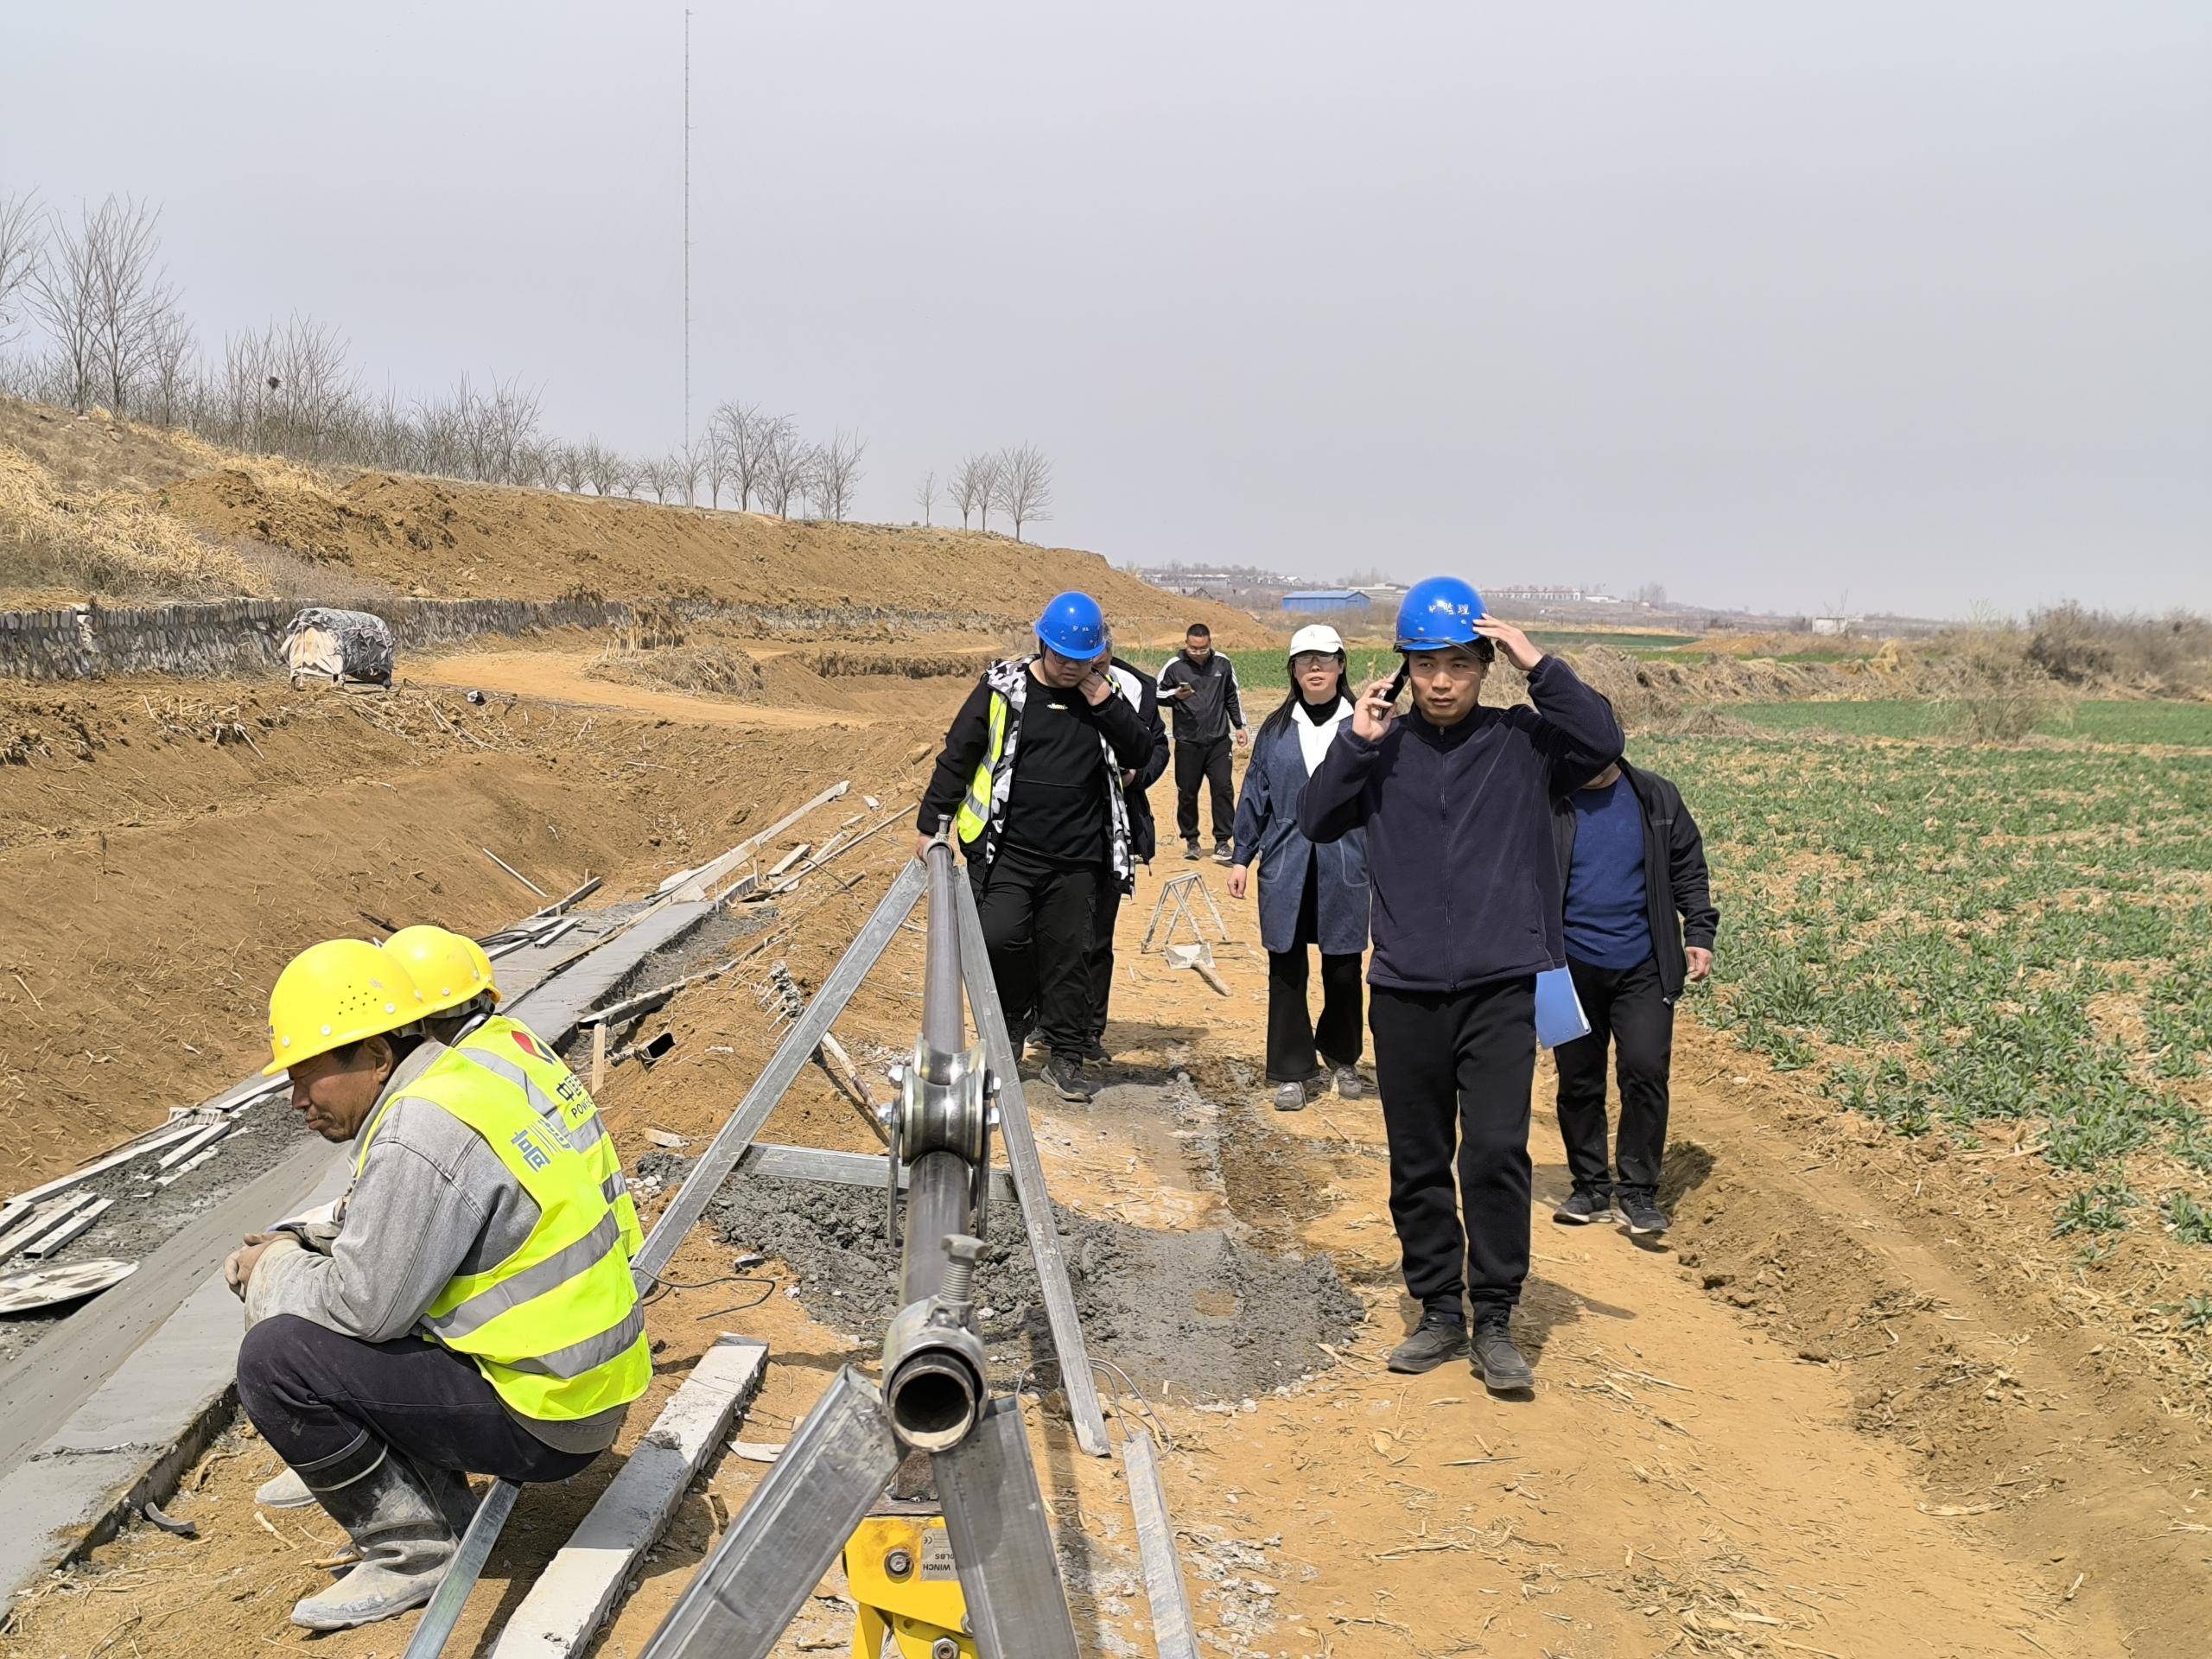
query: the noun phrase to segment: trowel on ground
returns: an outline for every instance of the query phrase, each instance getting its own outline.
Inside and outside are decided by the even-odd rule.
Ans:
[[[1217,971],[1210,945],[1203,940],[1195,944],[1166,945],[1163,951],[1164,959],[1171,968],[1186,968],[1194,971],[1219,994],[1227,996],[1231,994],[1229,987]]]

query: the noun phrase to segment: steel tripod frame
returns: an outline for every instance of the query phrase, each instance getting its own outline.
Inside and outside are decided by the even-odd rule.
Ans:
[[[1163,912],[1172,901],[1174,909],[1168,915],[1167,931],[1161,941],[1162,948],[1173,942],[1177,921],[1188,920],[1194,941],[1205,942],[1205,932],[1194,912],[1190,908],[1189,895],[1193,887],[1204,900],[1222,944],[1230,943],[1229,931],[1200,871],[1185,871],[1171,876],[1163,883],[1140,947],[1141,952],[1150,950]]]
[[[905,866],[691,1171],[631,1262],[639,1293],[651,1287],[717,1192],[754,1147],[758,1134],[929,886],[928,868],[918,857]],[[1055,1351],[1059,1357],[1078,1446],[1093,1456],[1110,1455],[1102,1411],[1020,1085],[969,885],[954,871],[951,883],[963,987],[999,1084],[999,1128],[1007,1146],[1014,1192],[1037,1262]],[[518,1485],[496,1481],[464,1532],[456,1555],[404,1649],[402,1659],[439,1659],[520,1493]]]

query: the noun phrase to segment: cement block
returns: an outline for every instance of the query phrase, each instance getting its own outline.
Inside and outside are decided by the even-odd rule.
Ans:
[[[567,1659],[585,1650],[619,1599],[636,1561],[661,1537],[693,1478],[713,1450],[727,1438],[739,1413],[749,1403],[765,1372],[766,1344],[725,1333],[700,1360],[569,1541],[543,1572],[500,1634],[492,1659]]]

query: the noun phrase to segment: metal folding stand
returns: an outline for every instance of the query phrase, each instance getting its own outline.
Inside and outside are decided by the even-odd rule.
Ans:
[[[1223,944],[1230,941],[1229,932],[1200,872],[1187,871],[1169,877],[1160,890],[1139,950],[1149,950],[1164,912],[1168,916],[1167,931],[1160,942],[1163,949],[1173,942],[1178,921],[1188,921],[1192,939],[1204,944],[1205,936],[1190,902],[1193,890],[1203,901]]]
[[[764,1659],[911,1453],[927,1453],[963,1603],[966,1632],[983,1659],[1077,1659],[1077,1637],[1018,1403],[988,1393],[982,1344],[969,1325],[994,1126],[1004,1134],[1072,1406],[1080,1378],[1096,1415],[1096,1399],[996,993],[990,982],[974,897],[953,870],[950,847],[940,841],[926,853],[929,906],[922,1035],[888,1117],[891,1165],[909,1172],[901,1269],[903,1306],[885,1335],[881,1389],[843,1368],[644,1649],[642,1659]],[[982,1040],[968,1048],[960,1003],[963,982]],[[931,1572],[927,1555],[902,1562],[905,1573]],[[933,1647],[957,1651],[958,1638],[946,1633]],[[1065,1298],[1066,1338],[1052,1301]]]

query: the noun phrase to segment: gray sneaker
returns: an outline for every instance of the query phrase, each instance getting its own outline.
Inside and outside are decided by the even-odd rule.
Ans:
[[[1349,1100],[1364,1098],[1369,1091],[1365,1079],[1354,1065],[1343,1065],[1335,1068],[1333,1075],[1336,1091],[1339,1098]]]
[[[1274,1096],[1274,1108],[1279,1112],[1294,1112],[1303,1110],[1308,1103],[1305,1084],[1294,1082],[1281,1084],[1276,1089]]]
[[[1616,1192],[1615,1203],[1632,1236],[1655,1236],[1665,1234],[1670,1224],[1669,1217],[1656,1205],[1654,1192],[1648,1188],[1623,1186]]]
[[[1611,1221],[1614,1211],[1614,1195],[1611,1186],[1593,1187],[1577,1185],[1568,1198],[1555,1209],[1553,1219],[1560,1224],[1580,1225]]]
[[[1045,1065],[1040,1075],[1043,1081],[1054,1089],[1063,1101],[1084,1103],[1096,1096],[1098,1086],[1085,1077],[1079,1058],[1056,1054]]]
[[[1425,1313],[1414,1332],[1391,1351],[1386,1363],[1389,1371],[1415,1375],[1429,1371],[1467,1349],[1468,1338],[1465,1323],[1440,1313]]]
[[[1511,1339],[1508,1324],[1502,1319],[1478,1323],[1473,1333],[1473,1366],[1488,1389],[1493,1392],[1521,1392],[1533,1389],[1533,1370]]]

